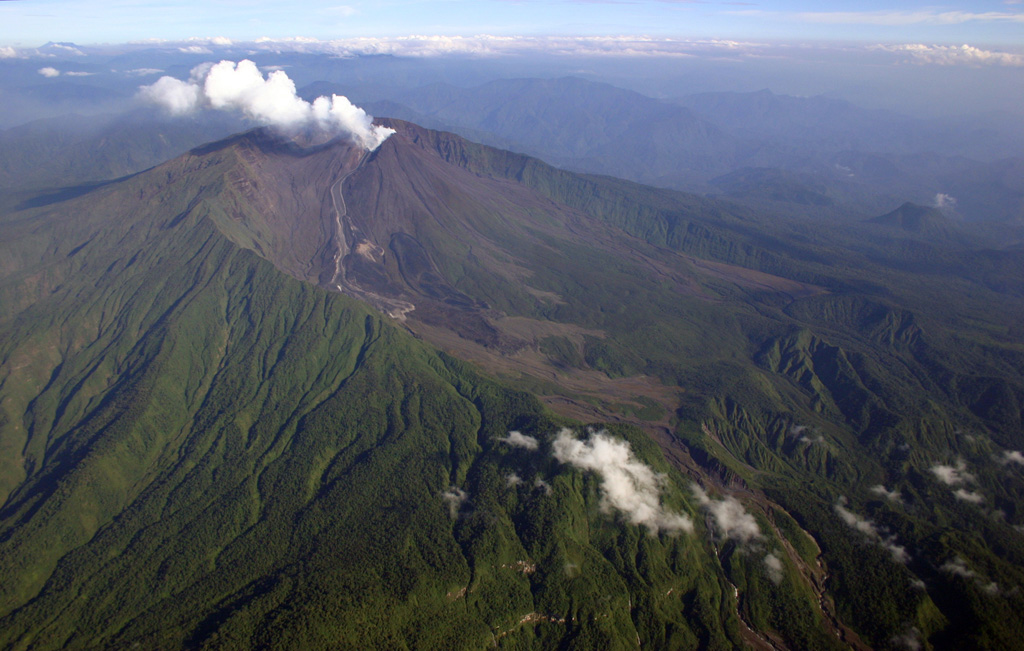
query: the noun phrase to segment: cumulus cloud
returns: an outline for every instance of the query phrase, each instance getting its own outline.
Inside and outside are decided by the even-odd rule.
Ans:
[[[221,46],[229,46],[233,44],[233,42],[231,39],[221,36],[210,38],[210,43],[214,45]]]
[[[871,521],[856,514],[845,508],[845,498],[841,498],[834,506],[835,511],[848,526],[862,533],[868,538],[890,552],[895,561],[904,564],[910,561],[910,556],[904,546],[898,544],[895,535],[888,535]]]
[[[513,447],[518,447],[530,450],[537,450],[539,446],[539,443],[537,439],[531,436],[523,434],[517,431],[510,431],[505,439],[499,439],[500,442],[505,443]]]
[[[975,477],[966,471],[966,465],[962,459],[957,461],[956,466],[952,466],[941,464],[937,464],[928,469],[943,483],[952,486],[975,481]]]
[[[883,485],[879,484],[871,487],[870,492],[885,498],[890,501],[901,502],[901,493],[897,490],[889,490]]]
[[[506,476],[506,485],[509,487],[513,487],[518,485],[522,483],[522,478],[518,474],[513,472]]]
[[[980,66],[985,65],[1008,66],[1024,66],[1024,56],[1013,53],[982,49],[965,44],[958,46],[952,46],[917,44],[902,44],[900,45],[876,45],[873,49],[909,56],[911,60],[917,63],[940,65],[963,65]]]
[[[61,74],[60,71],[55,68],[51,67],[42,67],[37,72],[42,76],[50,78],[59,76]]]
[[[662,530],[669,533],[690,532],[693,527],[691,520],[685,515],[673,513],[663,508],[660,503],[660,494],[665,478],[634,457],[629,442],[614,438],[605,432],[592,433],[587,441],[577,439],[571,430],[561,429],[552,445],[554,457],[563,464],[569,464],[579,469],[596,473],[601,476],[602,510],[607,513],[617,510],[632,524],[646,526],[653,535]]]
[[[976,491],[969,491],[961,488],[954,491],[954,496],[958,499],[973,504],[979,504],[984,502],[984,496]]]
[[[713,524],[716,532],[721,539],[732,539],[742,543],[748,543],[761,537],[761,533],[755,518],[745,510],[741,503],[733,497],[729,496],[719,500],[713,500],[695,483],[691,488],[700,505],[711,515]]]
[[[15,48],[8,46],[0,46],[0,59],[13,58],[18,58],[19,54]]]
[[[453,486],[441,494],[442,498],[448,505],[451,518],[456,518],[461,507],[468,499],[468,493],[457,487]]]
[[[282,71],[272,71],[266,79],[252,60],[238,62],[222,61],[216,64],[203,64],[194,68],[186,82],[166,75],[154,83],[140,88],[139,97],[145,101],[158,105],[174,115],[181,115],[205,108],[239,113],[260,124],[287,130],[316,129],[331,135],[345,135],[368,150],[376,149],[395,130],[372,125],[372,117],[354,105],[345,96],[320,97],[310,103],[297,96],[294,82]]]
[[[770,580],[776,585],[781,584],[784,575],[783,572],[783,565],[780,557],[773,552],[766,555],[763,560],[766,572]]]

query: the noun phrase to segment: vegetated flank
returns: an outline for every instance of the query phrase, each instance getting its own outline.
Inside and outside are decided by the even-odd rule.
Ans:
[[[896,646],[908,641],[948,648],[1017,644],[1024,549],[1019,528],[1022,360],[1020,254],[982,248],[911,205],[867,224],[828,225],[769,218],[748,207],[554,168],[536,160],[393,120],[397,133],[365,158],[344,142],[303,149],[259,130],[205,147],[141,174],[75,196],[25,202],[3,212],[0,346],[0,638],[8,648],[104,647],[217,648],[459,647],[679,648]],[[608,477],[621,470],[643,497],[641,477],[660,475],[655,505],[692,523],[693,530],[655,531],[614,506]],[[601,463],[558,456],[556,433],[569,425],[586,445],[599,445],[580,421],[599,421],[636,456]],[[392,320],[377,309],[412,304]]]

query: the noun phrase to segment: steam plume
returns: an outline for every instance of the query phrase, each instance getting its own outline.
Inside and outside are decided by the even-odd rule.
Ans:
[[[665,478],[634,457],[628,441],[616,439],[604,432],[592,433],[588,441],[580,441],[569,429],[562,429],[553,443],[553,453],[558,462],[571,464],[577,468],[594,472],[602,476],[602,509],[607,513],[616,510],[620,511],[630,523],[646,526],[653,535],[662,530],[671,533],[692,531],[693,525],[687,516],[666,511],[660,504],[660,490]]]
[[[273,71],[266,79],[253,61],[243,60],[237,63],[225,60],[215,64],[206,63],[193,68],[187,82],[165,75],[153,84],[140,87],[139,98],[163,108],[174,115],[183,115],[204,108],[240,113],[255,122],[289,131],[313,128],[331,135],[346,135],[368,150],[375,150],[394,130],[372,124],[372,117],[340,95],[318,97],[312,104],[297,96],[294,82],[281,70]]]

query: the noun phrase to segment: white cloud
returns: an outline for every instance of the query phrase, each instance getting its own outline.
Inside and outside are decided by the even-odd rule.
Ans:
[[[911,651],[919,651],[922,647],[920,640],[920,631],[915,627],[911,627],[902,634],[893,637],[892,641],[894,645],[902,647]]]
[[[518,474],[513,472],[506,476],[506,485],[509,487],[513,487],[521,484],[523,480],[519,476]]]
[[[687,516],[666,511],[660,504],[660,492],[665,479],[634,457],[628,441],[616,439],[604,432],[592,433],[587,441],[578,440],[570,429],[561,429],[552,445],[553,455],[558,461],[580,469],[596,473],[601,476],[602,509],[606,514],[615,510],[620,511],[631,524],[646,526],[652,534],[664,531],[672,533],[692,531],[693,525]]]
[[[0,59],[15,58],[19,58],[19,54],[15,48],[8,46],[0,46]]]
[[[882,11],[840,12],[802,12],[795,15],[796,19],[807,22],[830,24],[860,24],[886,26],[901,26],[925,24],[930,25],[954,25],[975,22],[1001,22],[1024,23],[1024,14],[1013,12],[984,12],[950,11],[940,12],[932,10],[909,11],[889,10]]]
[[[966,472],[966,465],[962,460],[958,460],[956,466],[952,466],[940,464],[937,464],[928,469],[943,483],[952,486],[975,481],[975,477],[970,473]]]
[[[45,77],[51,78],[59,76],[61,74],[60,71],[52,67],[43,67],[38,70],[37,73]]]
[[[910,556],[904,546],[898,544],[895,535],[886,535],[871,521],[861,517],[845,508],[845,498],[841,498],[834,506],[835,511],[848,526],[862,533],[880,546],[889,551],[895,561],[904,564],[910,561]]]
[[[210,38],[210,43],[214,45],[221,46],[229,46],[233,44],[233,42],[231,39],[221,36]]]
[[[536,477],[533,484],[535,488],[540,489],[544,491],[546,495],[551,495],[553,490],[550,484],[541,478],[540,477]]]
[[[889,490],[883,485],[879,484],[871,487],[869,490],[873,493],[882,497],[890,501],[901,502],[901,493],[897,490]]]
[[[934,198],[933,205],[940,210],[955,210],[957,203],[956,198],[948,194],[942,193],[937,193]]]
[[[537,450],[539,446],[539,443],[537,439],[531,436],[523,434],[517,431],[510,431],[505,439],[499,439],[500,442],[505,443],[513,447],[518,447],[530,450]]]
[[[765,570],[770,580],[776,585],[780,585],[784,577],[782,559],[773,552],[765,556],[763,560],[765,566]]]
[[[124,71],[126,75],[135,76],[148,76],[164,72],[164,69],[148,68],[137,68]]]
[[[981,504],[985,499],[983,495],[975,491],[970,491],[963,489],[956,489],[953,494],[957,499],[974,504]]]
[[[958,46],[952,46],[917,44],[902,44],[898,45],[875,45],[872,49],[894,53],[908,55],[914,62],[939,65],[976,65],[1024,66],[1024,56],[1015,53],[987,50],[965,44]]]
[[[265,78],[253,61],[243,60],[237,63],[225,60],[215,64],[206,63],[194,67],[187,82],[166,75],[153,84],[139,88],[139,98],[157,105],[176,116],[206,108],[239,113],[258,123],[286,130],[313,128],[335,135],[345,135],[369,150],[375,149],[395,130],[373,125],[371,117],[343,96],[319,97],[311,104],[297,96],[294,82],[282,71],[274,71]]]
[[[1003,465],[1013,463],[1021,465],[1024,465],[1024,454],[1016,450],[1005,450],[1000,461]]]
[[[97,73],[92,72],[74,71],[70,71],[65,73],[67,76],[76,77],[83,77],[92,76]]]
[[[461,507],[468,499],[468,493],[457,487],[453,486],[441,494],[442,498],[448,505],[451,518],[456,518]]]
[[[739,501],[730,495],[720,500],[712,500],[698,485],[694,484],[690,487],[698,501],[711,515],[715,530],[721,539],[732,539],[742,543],[748,543],[762,537],[755,518],[747,512]]]
[[[184,53],[193,54],[212,54],[212,51],[208,48],[203,46],[197,45],[187,46],[178,48],[180,52]]]
[[[948,561],[938,568],[942,571],[952,575],[964,578],[972,578],[977,574],[968,568],[964,559],[957,555],[953,560]]]

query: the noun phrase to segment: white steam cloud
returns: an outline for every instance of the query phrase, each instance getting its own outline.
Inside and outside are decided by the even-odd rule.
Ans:
[[[37,72],[44,77],[51,78],[59,76],[61,74],[60,71],[53,67],[46,67],[40,68]]]
[[[952,486],[975,481],[974,475],[966,471],[966,465],[962,459],[957,461],[957,465],[953,466],[937,464],[928,469],[943,483]]]
[[[282,71],[273,71],[266,79],[253,61],[243,60],[237,63],[226,61],[194,67],[187,82],[166,75],[153,84],[139,88],[139,98],[157,105],[175,115],[181,115],[205,108],[239,113],[260,124],[290,130],[313,128],[334,135],[345,135],[372,152],[395,130],[371,124],[373,118],[354,105],[345,96],[320,97],[310,103],[297,96],[294,82]]]
[[[695,483],[691,488],[695,496],[703,508],[711,515],[716,533],[722,539],[732,539],[742,543],[748,543],[761,537],[761,533],[755,518],[745,510],[741,503],[734,497],[728,496],[720,500],[713,500]]]
[[[539,446],[539,443],[537,439],[531,436],[522,434],[521,432],[515,431],[510,431],[505,439],[499,439],[500,442],[505,443],[513,447],[518,447],[530,450],[537,450]]]
[[[933,206],[943,211],[955,211],[957,204],[957,199],[949,194],[941,193],[937,193],[934,198]]]
[[[841,497],[834,507],[835,511],[847,525],[862,533],[870,539],[888,551],[896,562],[905,563],[909,562],[910,556],[905,547],[898,544],[895,535],[886,535],[871,521],[861,517],[845,508],[846,500]]]
[[[630,523],[647,527],[653,535],[661,531],[672,533],[693,531],[693,524],[687,516],[670,512],[660,505],[660,494],[665,478],[637,459],[633,454],[627,441],[616,439],[604,432],[592,433],[587,441],[578,440],[570,429],[561,429],[552,445],[554,457],[560,462],[571,465],[582,470],[594,472],[601,476],[602,510],[606,513],[616,510],[622,513]]]

